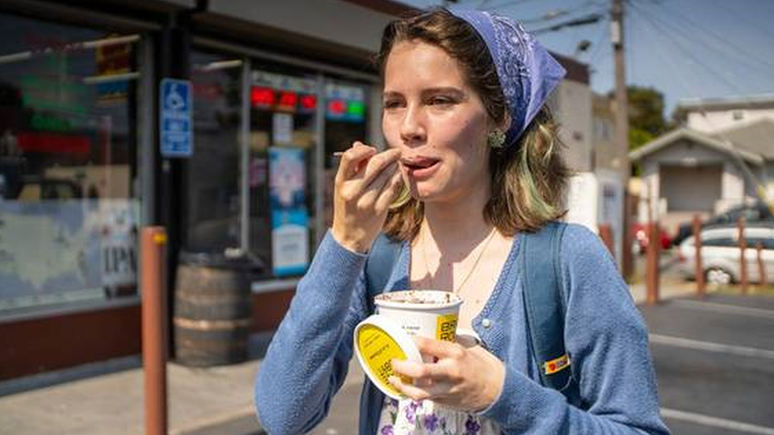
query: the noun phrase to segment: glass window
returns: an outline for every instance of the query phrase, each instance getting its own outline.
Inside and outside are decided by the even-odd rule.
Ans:
[[[354,141],[358,140],[366,143],[368,136],[367,128],[369,113],[367,105],[369,88],[365,85],[338,80],[328,79],[326,85],[325,157],[325,188],[324,219],[326,227],[331,227],[333,215],[333,189],[335,174],[338,168],[338,159],[333,157],[334,153],[344,151],[350,147]]]
[[[194,119],[194,152],[189,161],[187,184],[188,227],[184,249],[193,252],[215,252],[222,253],[227,249],[240,247],[240,159],[241,155],[239,136],[241,105],[242,61],[233,58],[194,50],[192,57],[193,113]]]
[[[310,247],[315,239],[313,231],[315,215],[314,186],[315,178],[315,148],[318,142],[316,124],[318,98],[316,74],[279,66],[275,67],[259,61],[251,75],[250,102],[251,108],[249,156],[250,226],[250,250],[267,265],[271,265],[272,277],[298,276],[304,273],[310,260]]]
[[[702,246],[727,247],[734,247],[738,246],[737,241],[729,237],[724,237],[722,238],[715,238],[702,241]]]
[[[136,171],[136,127],[137,35],[119,35],[104,31],[58,24],[7,14],[0,14],[0,313],[31,309],[41,305],[119,297],[136,293],[136,238],[139,209],[133,188]]]

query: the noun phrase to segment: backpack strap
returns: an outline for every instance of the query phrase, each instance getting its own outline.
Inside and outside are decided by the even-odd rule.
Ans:
[[[567,397],[569,403],[580,406],[580,398],[577,381],[573,378],[570,358],[566,351],[564,343],[564,326],[568,293],[563,291],[560,256],[561,240],[567,224],[556,222],[551,222],[535,233],[522,233],[520,260],[521,274],[523,281],[523,295],[530,346],[539,367],[541,384],[559,391]]]
[[[384,291],[401,251],[401,243],[388,237],[382,232],[373,243],[365,265],[367,305],[370,313],[374,313],[374,305],[373,298]]]

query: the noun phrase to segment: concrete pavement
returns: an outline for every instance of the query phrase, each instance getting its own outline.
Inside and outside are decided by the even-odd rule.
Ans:
[[[140,435],[144,433],[143,372],[139,356],[40,376],[0,383],[0,435],[38,435],[55,433],[63,435]],[[254,377],[260,363],[257,358],[242,364],[210,368],[190,368],[171,363],[167,367],[170,435],[193,435],[197,430],[222,424],[244,416],[250,416],[253,422],[252,433],[259,427],[253,411],[252,388]],[[268,336],[256,336],[252,347],[260,350],[268,340]],[[117,371],[90,376],[90,371],[104,370],[104,365],[115,366]],[[46,385],[56,376],[76,379],[55,385]]]
[[[18,380],[0,383],[0,435],[38,435],[54,433],[62,435],[140,435],[144,433],[143,412],[143,373],[139,356],[126,359]],[[209,368],[189,368],[172,363],[168,364],[169,418],[170,435],[238,435],[257,434],[261,432],[253,410],[253,380],[271,335],[253,336],[251,344],[251,361],[237,365]],[[319,435],[352,434],[357,421],[357,400],[363,378],[362,371],[353,358],[345,385],[334,401],[331,414],[312,434]],[[695,291],[692,285],[662,285],[661,297],[668,299]],[[631,289],[634,299],[639,302],[644,301],[645,290],[643,285],[633,285]]]

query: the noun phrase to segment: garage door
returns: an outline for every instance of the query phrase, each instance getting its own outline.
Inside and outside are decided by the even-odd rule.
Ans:
[[[660,197],[667,199],[667,212],[684,211],[696,211],[713,212],[715,202],[721,198],[722,165],[712,165],[687,168],[675,166],[662,166],[660,170]]]

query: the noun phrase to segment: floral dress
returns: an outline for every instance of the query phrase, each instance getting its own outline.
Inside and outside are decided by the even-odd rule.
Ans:
[[[390,398],[385,398],[376,435],[424,435],[428,434],[439,435],[492,435],[501,434],[500,427],[492,421],[472,413],[462,412],[442,407],[429,400],[417,401],[406,399],[400,401]]]

